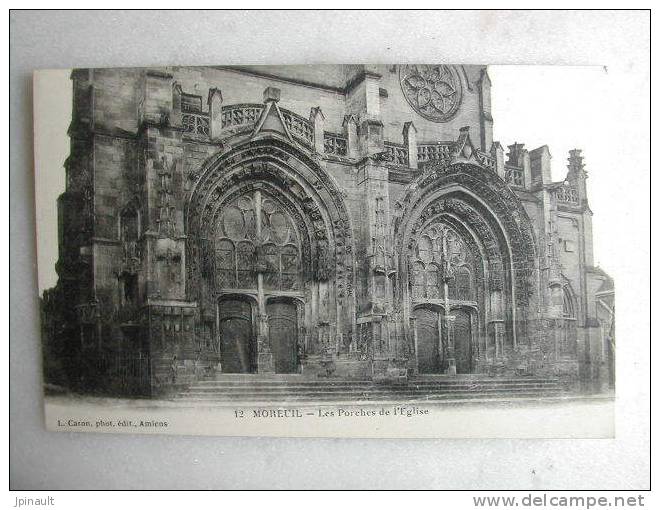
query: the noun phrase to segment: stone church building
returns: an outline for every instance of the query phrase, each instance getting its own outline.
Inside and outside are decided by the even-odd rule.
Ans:
[[[174,383],[219,373],[287,374],[381,381],[413,379],[425,374],[470,374],[551,376],[598,387],[614,384],[614,290],[611,278],[594,265],[587,176],[581,150],[570,150],[565,180],[553,181],[548,146],[528,150],[519,142],[505,148],[494,139],[490,81],[486,66],[416,65],[331,65],[321,66],[172,67],[155,69],[78,69],[72,72],[73,108],[65,191],[59,199],[59,282],[42,299],[48,375],[50,361],[60,360],[59,370],[97,371],[117,362],[136,391],[155,395]]]

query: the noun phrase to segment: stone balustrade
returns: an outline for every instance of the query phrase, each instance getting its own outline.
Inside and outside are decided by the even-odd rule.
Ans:
[[[509,185],[517,187],[524,187],[525,185],[524,169],[519,167],[515,167],[510,165],[505,165],[505,180]]]
[[[573,187],[564,185],[560,187],[555,190],[555,194],[557,201],[561,203],[565,203],[575,205],[579,205],[579,193],[577,189]]]
[[[480,150],[476,150],[475,153],[476,157],[479,161],[483,167],[496,172],[497,168],[497,164],[495,158],[489,154]]]
[[[221,121],[223,129],[246,125],[252,125],[257,122],[264,108],[264,104],[235,104],[235,105],[222,106],[222,116]]]
[[[347,156],[348,152],[348,142],[347,138],[341,135],[334,133],[324,132],[324,153],[327,154],[339,156]]]
[[[386,141],[384,143],[385,153],[385,157],[386,161],[393,163],[397,165],[408,166],[408,151],[405,146]]]
[[[208,137],[210,134],[210,122],[208,114],[197,112],[182,112],[181,117],[182,126],[185,133]]]
[[[453,141],[448,143],[419,144],[417,147],[418,161],[421,164],[430,161],[449,161],[451,156],[451,152]]]
[[[312,146],[314,145],[314,129],[310,121],[295,113],[284,109],[280,109],[285,124],[291,135],[305,145]]]

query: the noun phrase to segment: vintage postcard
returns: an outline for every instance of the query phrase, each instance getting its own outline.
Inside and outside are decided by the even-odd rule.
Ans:
[[[527,146],[519,127],[545,105],[501,100],[518,84],[533,80],[541,93],[551,80],[602,80],[598,67],[586,69],[435,64],[165,67],[36,71],[34,78],[37,217],[46,425],[53,431],[230,435],[361,437],[614,437],[615,361],[614,281],[598,263],[598,213],[588,178],[588,148],[561,136],[560,124],[572,121],[568,111],[555,110],[537,117]],[[581,118],[585,133],[597,127],[597,119]]]

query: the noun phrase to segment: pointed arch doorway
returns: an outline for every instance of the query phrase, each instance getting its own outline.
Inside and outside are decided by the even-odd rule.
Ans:
[[[253,319],[253,307],[249,301],[240,296],[228,296],[220,299],[218,304],[219,344],[222,362],[222,371],[226,373],[252,373],[257,371],[257,353],[256,338],[254,334]]]
[[[298,369],[298,308],[293,300],[286,298],[272,298],[266,305],[266,313],[268,320],[269,337],[273,359],[273,366],[275,373],[296,373]]]
[[[285,374],[298,372],[299,316],[304,309],[302,240],[305,233],[295,220],[290,206],[273,190],[263,186],[255,190],[246,190],[224,205],[218,215],[214,239],[215,261],[215,286],[221,297],[218,301],[219,332],[223,372],[230,373],[272,372]]]
[[[415,310],[415,314],[417,322],[417,354],[418,370],[420,374],[434,374],[443,372],[443,365],[444,360],[440,325],[441,317],[438,310],[424,307]]]

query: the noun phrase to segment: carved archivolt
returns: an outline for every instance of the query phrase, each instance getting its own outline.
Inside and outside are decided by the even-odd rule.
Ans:
[[[281,141],[270,139],[248,142],[227,153],[216,156],[206,165],[192,191],[186,212],[186,224],[190,248],[189,281],[194,286],[198,277],[208,272],[218,273],[211,240],[222,240],[221,248],[233,253],[235,271],[239,271],[238,261],[266,274],[268,284],[295,291],[301,278],[314,278],[319,281],[334,280],[338,299],[353,292],[353,238],[348,213],[340,191],[332,179],[313,160],[297,149]],[[256,217],[256,196],[260,197],[261,218]],[[259,237],[251,222],[261,221]],[[228,268],[221,268],[227,278],[231,278]],[[233,280],[237,286],[240,272]]]
[[[475,233],[486,255],[490,290],[496,290],[508,285],[507,278],[514,285],[517,305],[526,305],[534,289],[535,241],[531,222],[518,198],[496,174],[487,172],[475,165],[460,163],[449,165],[438,163],[427,167],[422,175],[408,185],[400,202],[396,204],[394,226],[397,251],[410,248],[410,244],[422,231],[423,227],[431,217],[447,214],[459,219]]]

